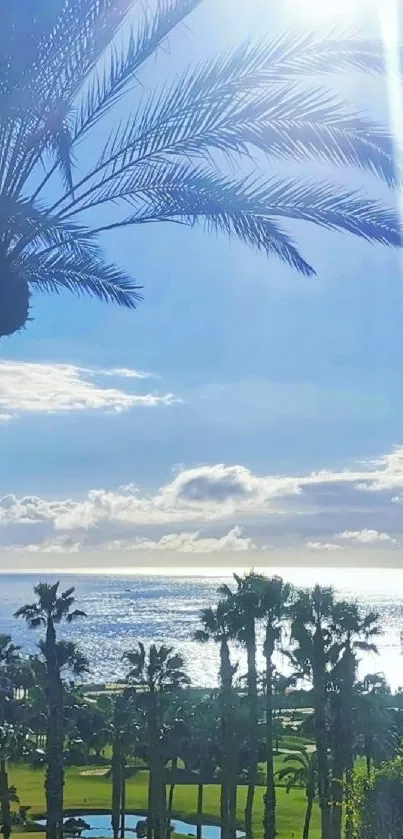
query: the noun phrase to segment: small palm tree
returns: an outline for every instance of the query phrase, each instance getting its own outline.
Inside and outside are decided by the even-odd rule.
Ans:
[[[11,803],[19,803],[19,799],[15,787],[9,785],[8,768],[8,764],[9,760],[18,760],[27,756],[32,750],[28,732],[7,723],[0,724],[0,797],[1,831],[4,839],[10,839],[12,827],[11,810]]]
[[[294,753],[285,755],[283,763],[285,765],[275,773],[279,782],[286,782],[286,790],[288,794],[293,787],[303,787],[305,790],[307,803],[302,836],[302,839],[309,839],[309,835],[313,804],[315,799],[317,788],[317,756],[315,752],[308,753],[306,749],[300,749]]]
[[[179,755],[183,760],[186,767],[197,771],[199,775],[197,797],[197,828],[196,839],[202,839],[204,784],[213,782],[216,765],[217,749],[219,741],[219,719],[217,697],[209,695],[202,698],[188,708],[186,716],[186,725],[180,741]]]
[[[126,680],[129,685],[143,691],[143,698],[146,704],[146,714],[148,734],[149,760],[149,784],[147,830],[147,839],[165,839],[166,828],[165,756],[163,747],[164,701],[169,694],[189,684],[190,680],[185,671],[185,662],[182,656],[166,645],[158,647],[153,643],[147,652],[143,643],[139,642],[137,649],[125,653],[123,657],[130,667]]]
[[[398,748],[400,738],[393,711],[389,706],[387,700],[391,692],[384,676],[380,673],[366,674],[362,681],[358,682],[355,687],[357,707],[357,716],[356,720],[358,731],[358,743],[365,758],[367,775],[370,780],[373,768],[382,762],[393,757]]]
[[[346,839],[352,839],[353,831],[351,808],[349,801],[353,778],[355,750],[355,745],[357,738],[357,696],[356,692],[357,672],[360,652],[379,653],[374,641],[381,633],[378,614],[374,611],[362,616],[356,603],[342,601],[334,605],[332,629],[338,640],[335,650],[338,656],[332,675],[332,680],[336,684],[337,692],[336,700],[338,709],[337,719],[339,723],[335,732],[335,756],[339,755],[338,768],[336,775],[336,798],[333,809],[333,826],[335,839],[341,836],[342,826],[342,776],[345,770],[346,778],[347,804],[346,821]]]
[[[35,17],[28,15],[25,2],[10,3],[1,30],[0,117],[0,336],[12,334],[28,322],[31,292],[69,290],[135,308],[140,288],[125,272],[105,261],[98,239],[103,231],[157,222],[204,223],[208,229],[234,236],[269,255],[273,254],[306,275],[314,272],[281,224],[287,219],[305,220],[328,229],[347,231],[371,241],[400,245],[399,215],[382,204],[335,185],[275,176],[260,181],[256,173],[237,178],[217,166],[221,160],[250,162],[261,153],[272,159],[356,167],[374,173],[392,186],[398,181],[393,158],[393,140],[382,127],[354,112],[347,103],[310,80],[317,74],[348,71],[378,72],[383,70],[382,52],[375,46],[352,39],[333,40],[312,35],[283,34],[266,43],[246,41],[231,52],[205,61],[173,81],[145,94],[137,79],[139,71],[202,0],[157,0],[157,4],[135,4],[133,0],[69,0],[35,4]],[[126,93],[129,114],[96,149],[96,129]],[[111,211],[101,222],[91,223],[90,210]],[[87,140],[91,147],[90,166],[79,152]],[[116,44],[115,33],[124,31]]]
[[[65,621],[69,623],[84,616],[84,612],[73,608],[75,600],[73,587],[59,594],[59,583],[52,584],[40,583],[33,588],[37,600],[20,608],[15,614],[25,620],[31,629],[45,628],[45,637],[40,643],[40,648],[44,658],[45,668],[45,690],[48,715],[46,749],[46,763],[47,767],[45,784],[47,815],[46,834],[48,839],[63,839],[63,797],[64,775],[63,761],[64,739],[64,717],[63,713],[64,695],[62,676],[63,669],[81,672],[85,662],[72,643],[57,641],[56,626]]]
[[[136,719],[136,710],[132,698],[125,694],[113,696],[105,695],[98,698],[98,706],[104,714],[105,727],[100,733],[104,735],[106,739],[101,739],[101,743],[110,742],[112,746],[111,774],[112,784],[111,822],[114,839],[118,839],[120,826],[122,836],[124,836],[125,820],[126,763],[128,754],[132,751],[137,732]]]
[[[230,650],[229,646],[233,633],[232,617],[229,607],[228,598],[217,603],[215,608],[209,607],[202,610],[200,617],[202,628],[194,632],[194,639],[202,644],[212,641],[219,645],[220,655],[220,703],[222,756],[221,763],[221,798],[220,805],[221,827],[221,839],[235,839],[236,833],[236,806],[238,778],[236,732],[234,713],[233,677],[238,667],[231,663]]]

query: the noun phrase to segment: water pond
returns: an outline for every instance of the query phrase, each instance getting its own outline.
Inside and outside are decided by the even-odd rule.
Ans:
[[[111,820],[110,814],[86,814],[80,812],[79,816],[85,820],[92,827],[88,830],[83,830],[81,836],[85,839],[97,839],[97,837],[112,837]],[[171,819],[171,823],[176,833],[186,836],[196,837],[196,825],[175,819]],[[126,814],[126,833],[135,839],[136,835],[134,831],[138,821],[144,819],[144,815]],[[203,825],[202,832],[203,839],[220,839],[220,827],[215,825]],[[237,837],[243,837],[244,833],[238,830]],[[44,825],[44,820],[40,820],[39,823]]]

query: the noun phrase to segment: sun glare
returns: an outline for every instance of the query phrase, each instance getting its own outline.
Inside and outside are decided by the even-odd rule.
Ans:
[[[288,5],[293,12],[301,19],[303,18],[318,21],[337,20],[337,22],[346,22],[347,19],[353,17],[355,19],[370,6],[369,0],[288,0]]]

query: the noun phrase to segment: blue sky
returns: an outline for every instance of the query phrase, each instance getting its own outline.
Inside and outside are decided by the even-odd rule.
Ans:
[[[56,563],[68,567],[94,563],[91,551],[104,551],[103,564],[139,565],[181,561],[196,565],[218,551],[227,562],[232,551],[259,552],[267,563],[299,551],[300,562],[318,561],[370,561],[401,562],[401,493],[403,489],[402,432],[403,306],[402,255],[302,224],[289,227],[318,273],[308,280],[236,242],[207,237],[200,227],[154,226],[109,234],[102,240],[107,254],[145,285],[145,300],[135,314],[66,295],[56,298],[36,296],[28,330],[3,343],[0,393],[5,421],[1,423],[2,500],[0,504],[1,569]],[[270,19],[266,1],[240,5],[235,16],[230,0],[208,1],[172,39],[170,51],[149,67],[143,83],[151,87],[195,57],[237,41],[248,31],[269,34],[296,17],[294,6]],[[388,119],[384,81],[345,78],[333,81],[358,109],[369,108],[376,118]],[[376,181],[339,171],[337,178],[363,187],[373,196],[386,194]],[[376,33],[375,15],[360,3],[356,10],[365,32]],[[313,4],[298,3],[299,22],[312,26]],[[121,369],[146,373],[145,377],[116,373]],[[314,475],[324,469],[322,482]]]

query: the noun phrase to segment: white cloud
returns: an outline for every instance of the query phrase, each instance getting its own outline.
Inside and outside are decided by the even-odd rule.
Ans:
[[[397,540],[385,532],[381,532],[373,529],[365,529],[358,531],[354,531],[348,530],[338,534],[335,538],[340,540],[354,542],[368,545],[372,544],[387,543],[394,546],[398,544]]]
[[[0,364],[1,400],[1,409],[0,420],[3,421],[21,413],[51,413],[71,411],[98,410],[119,412],[136,407],[154,407],[160,405],[171,405],[179,400],[171,393],[135,393],[115,387],[105,387],[96,383],[97,377],[109,376],[118,378],[142,380],[148,377],[147,373],[121,368],[106,370],[92,370],[73,365],[65,364],[18,362],[9,361]]]
[[[306,546],[309,551],[318,552],[330,552],[342,550],[341,546],[337,544],[333,543],[312,542],[308,542]]]
[[[153,374],[143,371],[139,371],[127,368],[112,368],[108,369],[97,370],[96,373],[99,375],[124,378],[144,379],[153,378]],[[86,371],[90,373],[95,371],[88,370]]]
[[[132,539],[118,539],[96,545],[99,551],[149,552],[157,552],[164,551],[184,553],[244,552],[257,550],[257,546],[250,537],[243,537],[243,529],[236,525],[227,533],[220,537],[204,537],[201,531],[189,532],[169,533],[156,540],[139,537]],[[35,543],[12,545],[2,551],[28,553],[76,553],[94,550],[93,546],[65,535],[57,538]]]

